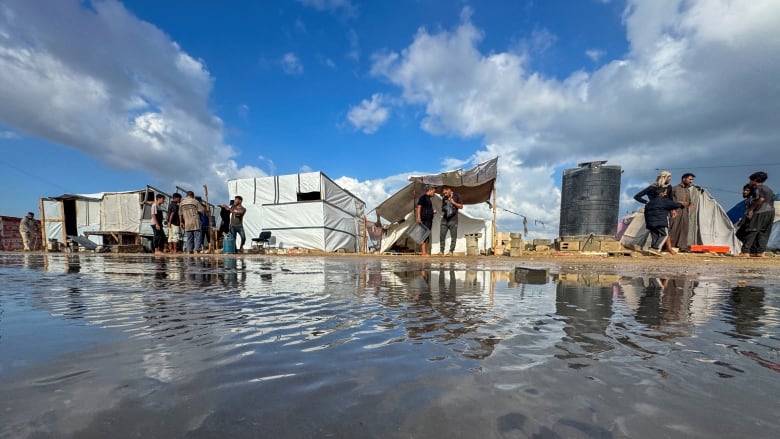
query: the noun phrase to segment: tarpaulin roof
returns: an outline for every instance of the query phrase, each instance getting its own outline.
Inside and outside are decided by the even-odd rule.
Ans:
[[[379,216],[392,223],[398,222],[405,218],[407,214],[415,208],[417,198],[423,193],[425,185],[442,186],[450,186],[460,197],[463,204],[478,204],[490,200],[497,175],[497,164],[498,156],[496,158],[480,163],[473,168],[468,170],[459,169],[431,175],[415,176],[409,177],[410,183],[376,207],[376,211]]]

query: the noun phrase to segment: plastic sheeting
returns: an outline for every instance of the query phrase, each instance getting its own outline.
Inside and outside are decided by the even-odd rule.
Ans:
[[[331,252],[343,249],[350,252],[358,252],[362,247],[362,239],[363,217],[365,213],[365,203],[361,200],[342,188],[320,171],[279,176],[231,180],[228,183],[228,191],[231,199],[238,195],[242,196],[247,211],[244,217],[244,228],[248,240],[257,237],[261,231],[272,231],[272,245],[282,248],[302,248],[322,250]],[[319,200],[299,201],[299,195],[304,194],[311,196],[319,192]]]
[[[455,250],[456,253],[466,253],[467,244],[465,234],[472,234],[481,233],[482,236],[478,238],[477,243],[479,251],[486,251],[492,247],[492,222],[488,220],[478,218],[474,218],[461,211],[459,214],[458,225],[458,233]],[[406,238],[407,231],[415,224],[415,213],[410,211],[405,219],[401,222],[390,225],[381,241],[380,252],[387,252],[397,242]],[[431,254],[440,254],[440,230],[441,214],[439,213],[434,216],[431,233],[431,241],[430,250]],[[449,252],[451,239],[449,232],[446,237],[445,248],[445,253]],[[437,196],[434,200],[434,204],[440,204],[441,200]],[[440,207],[436,207],[436,210],[440,211]]]
[[[491,198],[497,175],[497,165],[498,157],[481,163],[469,170],[455,170],[433,175],[413,176],[408,179],[412,182],[403,188],[376,207],[376,211],[378,215],[391,223],[400,222],[409,212],[414,210],[417,199],[424,193],[424,186],[429,184],[439,187],[445,185],[450,186],[460,196],[462,203],[466,205],[486,202]]]
[[[693,223],[695,228],[688,236],[694,240],[693,244],[716,245],[729,246],[731,254],[740,253],[741,244],[736,237],[733,224],[724,210],[711,194],[702,188],[692,191],[692,200],[695,206]],[[635,246],[646,248],[649,233],[645,227],[644,214],[644,207],[634,214],[630,223],[620,239],[621,244],[628,248]]]
[[[76,234],[84,236],[85,232],[100,230],[100,200],[96,199],[88,198],[88,196],[69,196],[62,198],[51,198],[42,200],[43,210],[41,216],[44,220],[45,235],[47,239],[55,239],[64,244],[67,240],[63,216],[64,210],[63,202],[75,202],[76,218]],[[89,239],[97,244],[102,244],[102,237],[98,236],[91,236]]]

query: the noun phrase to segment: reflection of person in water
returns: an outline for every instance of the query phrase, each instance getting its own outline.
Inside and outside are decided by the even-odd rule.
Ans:
[[[737,286],[732,289],[727,302],[730,313],[726,316],[726,320],[734,325],[735,332],[743,336],[754,337],[762,335],[759,329],[763,326],[761,319],[766,313],[764,306],[764,301],[765,293],[764,288],[753,286]]]
[[[689,328],[690,302],[696,282],[683,278],[650,278],[640,298],[636,314],[636,321],[654,329],[663,329],[663,338],[671,338],[690,334]]]
[[[612,317],[612,305],[613,297],[612,284],[578,282],[562,281],[556,285],[556,314],[566,318],[566,325],[563,329],[567,336],[556,346],[567,352],[564,354],[556,354],[556,357],[566,359],[570,358],[591,357],[595,354],[613,349],[613,345],[607,341],[606,332]],[[569,344],[576,345],[571,348]]]

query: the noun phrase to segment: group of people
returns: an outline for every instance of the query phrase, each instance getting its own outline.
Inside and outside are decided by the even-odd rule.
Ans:
[[[208,247],[210,220],[206,212],[203,202],[196,197],[193,191],[187,191],[184,198],[178,193],[173,194],[167,210],[167,218],[164,222],[164,211],[165,195],[158,193],[151,208],[154,254],[161,254],[165,252],[166,244],[170,253],[178,253],[179,243],[183,241],[182,251],[189,254],[205,251]],[[241,250],[246,240],[243,228],[243,220],[246,210],[242,205],[242,197],[236,196],[229,206],[225,205],[219,205],[223,212],[227,212],[229,216],[229,232],[235,238],[237,234],[242,237]],[[225,221],[224,216],[221,216],[224,225]],[[168,231],[167,237],[165,231],[166,227]]]
[[[450,186],[443,186],[441,191],[442,203],[442,215],[440,225],[440,253],[446,256],[452,256],[454,252],[456,245],[458,226],[458,211],[463,208],[462,200],[458,194],[454,192]],[[424,188],[424,192],[418,199],[415,210],[416,222],[425,226],[428,230],[432,230],[433,220],[436,213],[432,200],[436,193],[436,187],[427,184]],[[430,256],[430,233],[421,244],[421,254],[424,256]],[[448,232],[450,235],[450,243],[449,252],[445,254],[445,245]]]
[[[662,171],[654,182],[634,196],[635,200],[645,205],[644,210],[645,224],[651,236],[651,244],[648,252],[653,255],[660,256],[663,250],[672,255],[679,251],[685,252],[690,250],[690,242],[688,234],[691,216],[695,208],[691,195],[695,174],[688,172],[683,174],[679,184],[671,186],[672,174],[668,171]],[[765,172],[761,171],[749,175],[749,183],[742,189],[745,200],[745,213],[735,226],[738,228],[737,237],[743,242],[740,257],[764,257],[774,218],[774,192],[765,183],[768,177]]]

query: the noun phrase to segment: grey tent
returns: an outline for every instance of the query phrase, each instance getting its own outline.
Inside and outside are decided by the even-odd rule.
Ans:
[[[694,186],[691,191],[692,201],[695,207],[690,213],[691,217],[689,233],[689,244],[717,245],[728,246],[732,255],[740,252],[741,244],[736,237],[734,226],[723,208],[707,190],[698,186]],[[631,217],[631,221],[620,239],[621,244],[626,248],[639,247],[646,248],[647,239],[649,234],[645,226],[644,217],[642,208]]]

